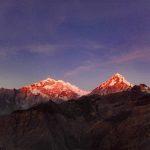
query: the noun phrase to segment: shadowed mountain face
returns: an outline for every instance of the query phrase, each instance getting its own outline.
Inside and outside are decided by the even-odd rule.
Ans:
[[[0,118],[0,147],[9,150],[142,150],[150,150],[150,94],[145,92],[141,92],[141,88],[134,87],[132,90],[105,96],[94,95],[81,97],[78,101],[71,101],[65,102],[61,104],[56,104],[50,101],[44,104],[41,104],[24,111],[17,111],[8,116],[4,116]]]
[[[47,99],[40,96],[41,95],[36,95],[25,93],[19,90],[13,89],[5,89],[1,88],[0,91],[0,115],[3,115],[8,114],[16,110],[21,109],[26,109],[34,105],[35,104],[39,104],[37,103],[48,101]]]

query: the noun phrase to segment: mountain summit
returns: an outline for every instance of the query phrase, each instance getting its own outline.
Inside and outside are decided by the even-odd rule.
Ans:
[[[75,99],[83,95],[85,95],[89,92],[80,89],[77,87],[73,85],[68,82],[65,82],[61,80],[55,80],[51,78],[46,78],[48,79],[44,80],[41,81],[22,88],[21,87],[21,91],[25,92],[26,93],[30,93],[34,95],[39,95],[41,96],[55,101],[60,100],[66,101],[71,99]]]
[[[95,89],[90,93],[93,94],[106,95],[108,94],[115,93],[128,90],[129,89],[133,87],[133,85],[126,80],[121,74],[117,73],[115,74],[106,81],[101,84]]]

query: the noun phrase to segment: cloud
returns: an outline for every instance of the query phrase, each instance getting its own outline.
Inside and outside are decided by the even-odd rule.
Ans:
[[[48,54],[53,53],[59,50],[60,50],[60,45],[50,44],[43,44],[39,45],[31,45],[23,48],[24,50],[32,53],[44,54]]]
[[[141,51],[142,50],[138,50],[134,51],[130,51],[129,53],[116,56],[112,57],[110,57],[106,60],[105,61],[95,60],[95,58],[92,60],[88,60],[87,62],[89,63],[84,62],[84,64],[77,67],[65,73],[64,77],[70,77],[74,76],[87,72],[91,71],[96,70],[99,68],[104,68],[110,65],[121,64],[129,62],[130,63],[136,60],[149,60],[150,56],[150,52],[149,50],[145,50]]]
[[[118,56],[113,58],[110,62],[115,63],[120,63],[118,64],[122,63],[129,62],[136,60],[144,60],[142,59],[149,58],[150,56],[150,50],[142,50],[144,51],[140,50],[135,50],[137,51],[132,51],[124,55]]]
[[[3,46],[5,47],[0,47],[0,57],[5,57],[14,55],[24,52],[28,52],[36,54],[41,54],[45,55],[54,53],[58,51],[59,50],[61,50],[61,46],[60,45],[50,44],[39,44],[41,45],[35,44],[31,44],[33,45],[23,46],[17,46],[7,47]]]
[[[26,45],[19,46],[21,45],[13,46],[1,46],[0,49],[0,56],[4,56],[5,54],[5,58],[7,56],[15,55],[23,52],[27,52],[35,54],[45,55],[49,55],[53,54],[57,52],[69,50],[79,49],[77,50],[80,51],[84,52],[84,54],[90,56],[91,58],[94,54],[94,51],[99,50],[104,48],[104,46],[96,42],[86,41],[87,40],[80,41],[76,41],[76,40],[74,41],[66,42],[60,43],[62,42],[52,43],[48,43],[40,44],[38,43]]]
[[[70,71],[66,72],[64,76],[65,78],[77,75],[83,72],[86,72],[91,70],[94,66],[95,65],[91,62],[92,63],[85,64],[77,67]]]

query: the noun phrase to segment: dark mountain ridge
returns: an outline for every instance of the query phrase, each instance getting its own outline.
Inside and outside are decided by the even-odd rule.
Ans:
[[[4,148],[8,150],[142,150],[149,150],[150,146],[150,94],[146,91],[141,90],[141,87],[136,86],[131,89],[132,90],[103,96],[96,95],[84,96],[76,100],[66,102],[59,104],[54,103],[51,101],[44,103],[42,103],[26,110],[21,110],[13,112],[11,115],[4,116],[0,118],[0,147]]]
[[[50,100],[49,98],[43,97],[40,95],[35,95],[31,93],[23,92],[22,90],[18,89],[7,89],[1,88],[0,91],[0,115],[10,114],[12,112],[16,110],[25,109],[29,108],[35,105],[42,103],[44,103]],[[138,86],[135,86],[131,89],[132,88],[128,89],[129,91],[133,89],[137,89],[135,90],[140,91],[150,93],[150,88],[144,84],[142,84]],[[65,101],[60,100],[56,100],[56,103],[61,103]],[[113,93],[109,93],[106,95],[110,95]],[[74,99],[71,99],[67,101],[71,101]],[[89,94],[92,95],[94,95],[94,93]],[[75,99],[73,100],[77,100],[79,99]],[[53,101],[55,102],[54,99]]]

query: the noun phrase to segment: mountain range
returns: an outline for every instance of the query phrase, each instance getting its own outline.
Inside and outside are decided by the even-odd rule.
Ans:
[[[82,90],[75,86],[60,80],[55,80],[50,78],[18,89],[0,89],[0,150],[142,150],[150,150],[150,88],[144,84],[134,85],[125,80],[123,76],[117,73],[109,78],[108,80],[100,84],[94,89],[89,92]]]
[[[27,86],[22,87],[20,90],[25,93],[30,93],[34,95],[40,95],[43,97],[48,98],[55,101],[56,100],[62,100],[66,101],[72,99],[76,99],[84,95],[91,94],[95,94],[104,95],[118,92],[125,91],[133,87],[133,85],[127,81],[126,81],[124,77],[118,73],[116,73],[106,81],[100,84],[98,87],[91,91],[86,91],[79,88],[67,82],[60,80],[55,80],[51,78],[48,78],[45,80],[40,81]]]
[[[39,104],[28,109],[24,110],[18,110],[8,115],[0,117],[0,149],[5,150],[149,150],[150,148],[150,94],[146,92],[147,88],[144,84],[139,86],[135,86],[129,90],[117,93],[106,95],[90,95],[84,96],[76,100],[67,101],[63,103],[58,104],[51,101]]]
[[[77,100],[81,97],[87,95],[95,95],[93,94],[102,95],[107,95],[124,91],[127,91],[133,88],[134,85],[128,82],[123,76],[118,73],[116,73],[107,80],[105,82],[101,83],[94,89],[90,91],[86,91],[79,88],[67,82],[61,80],[57,80],[50,78],[45,79],[33,84],[22,87],[19,89],[7,89],[1,88],[0,91],[0,113],[1,115],[10,113],[11,112],[15,110],[22,109],[26,109],[43,102],[47,102],[47,101],[51,100],[56,103],[61,103],[67,101],[73,100]],[[150,91],[149,89],[150,88],[145,85],[145,90],[147,87],[147,91]]]

